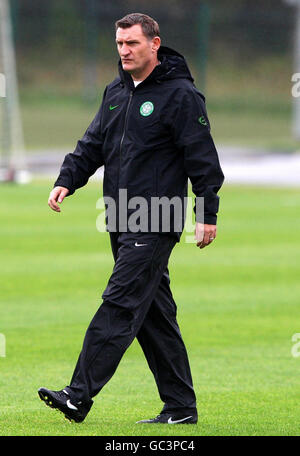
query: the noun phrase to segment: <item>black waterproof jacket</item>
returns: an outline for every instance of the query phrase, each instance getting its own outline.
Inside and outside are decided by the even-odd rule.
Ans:
[[[179,197],[182,201],[187,194],[188,177],[192,184],[193,193],[197,197],[204,197],[204,223],[216,224],[219,201],[217,193],[223,183],[224,177],[220,166],[216,149],[210,133],[210,127],[205,106],[205,98],[196,88],[184,57],[170,48],[160,47],[157,57],[161,62],[146,79],[135,88],[131,76],[123,70],[119,61],[119,77],[106,87],[100,108],[84,135],[78,142],[74,152],[66,155],[59,174],[54,186],[68,187],[70,196],[77,189],[85,185],[98,168],[104,165],[103,195],[113,198],[118,205],[119,197],[119,189],[127,189],[128,199],[140,195],[150,202],[151,197]],[[171,222],[170,231],[180,238],[182,229]],[[159,221],[159,231],[163,230]],[[149,221],[151,209],[149,204]]]

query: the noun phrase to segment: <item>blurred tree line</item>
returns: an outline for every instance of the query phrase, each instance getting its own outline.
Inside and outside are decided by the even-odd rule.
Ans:
[[[284,1],[261,0],[257,3],[250,0],[213,0],[209,2],[202,2],[198,0],[167,0],[163,2],[159,0],[152,0],[150,5],[148,0],[85,0],[51,0],[51,2],[38,2],[34,0],[11,0],[14,22],[16,43],[23,48],[30,47],[41,48],[45,47],[59,51],[83,49],[91,44],[96,35],[100,41],[104,35],[108,37],[107,42],[114,36],[114,21],[129,12],[138,11],[153,15],[160,23],[163,35],[176,46],[185,50],[190,45],[192,53],[197,45],[197,29],[201,5],[208,5],[210,13],[210,36],[212,47],[218,46],[217,53],[222,54],[226,52],[233,53],[237,52],[240,57],[264,53],[279,54],[285,53],[291,43],[291,36],[293,25],[293,8],[287,6]],[[187,41],[182,43],[182,39],[190,42],[187,47]],[[109,51],[112,45],[108,45]]]
[[[151,0],[56,0],[45,2],[31,0],[11,0],[12,12],[18,63],[19,78],[22,84],[38,84],[42,81],[68,79],[69,86],[79,84],[84,71],[88,80],[97,67],[104,79],[109,79],[118,59],[116,50],[114,22],[129,12],[143,12],[155,18],[160,24],[163,44],[174,48],[185,55],[194,72],[203,79],[207,61],[218,68],[222,66],[236,74],[248,65],[256,66],[284,62],[291,60],[294,22],[294,9],[281,0],[261,0],[257,2],[250,0],[213,0],[209,1],[193,0]]]

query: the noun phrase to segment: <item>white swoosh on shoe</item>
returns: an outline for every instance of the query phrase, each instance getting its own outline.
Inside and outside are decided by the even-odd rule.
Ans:
[[[67,403],[68,408],[75,410],[78,410],[78,408],[71,403],[70,400],[67,400],[66,405]]]
[[[182,422],[190,418],[192,418],[192,416],[189,416],[182,419],[173,421],[172,422],[172,418],[171,416],[168,420],[168,424],[174,424]]]

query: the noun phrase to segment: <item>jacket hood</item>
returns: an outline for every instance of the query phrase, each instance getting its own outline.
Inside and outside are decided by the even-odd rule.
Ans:
[[[164,80],[173,79],[188,79],[193,82],[194,80],[191,74],[185,59],[181,54],[174,50],[164,46],[160,46],[158,53],[158,58],[161,64],[156,66],[152,72],[147,78],[147,80],[154,80],[158,83]],[[126,84],[133,85],[132,79],[129,73],[123,70],[120,58],[118,68],[119,66],[119,74],[122,82]]]

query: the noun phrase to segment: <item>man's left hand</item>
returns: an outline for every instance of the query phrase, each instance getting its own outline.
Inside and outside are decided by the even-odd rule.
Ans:
[[[195,239],[197,243],[197,247],[203,248],[210,244],[216,237],[216,233],[217,229],[216,225],[204,224],[200,223],[196,223],[195,230]]]

